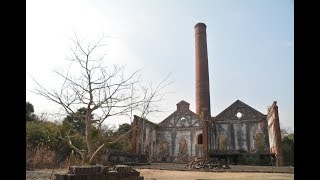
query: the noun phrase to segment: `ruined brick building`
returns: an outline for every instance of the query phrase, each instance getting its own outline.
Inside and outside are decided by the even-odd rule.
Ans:
[[[149,161],[184,162],[197,158],[206,157],[224,157],[228,161],[236,161],[241,153],[246,153],[246,157],[256,154],[275,157],[277,166],[283,164],[278,108],[275,100],[265,115],[241,101],[237,100],[232,104],[216,116],[212,117],[210,113],[210,101],[209,82],[208,63],[206,33],[206,25],[203,23],[199,23],[194,26],[195,34],[195,55],[196,77],[196,113],[189,109],[189,103],[182,100],[177,105],[177,109],[160,123],[156,124],[148,120],[135,116],[132,123],[132,153],[146,155]]]

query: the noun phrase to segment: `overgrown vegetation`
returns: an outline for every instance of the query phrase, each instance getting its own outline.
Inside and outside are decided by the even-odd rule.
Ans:
[[[27,120],[26,125],[26,165],[28,169],[33,169],[65,167],[72,165],[82,165],[82,160],[79,154],[75,153],[67,142],[60,138],[72,132],[73,136],[70,137],[72,144],[80,149],[86,149],[85,134],[81,125],[82,121],[76,117],[83,112],[86,108],[80,108],[75,115],[75,117],[69,115],[64,119],[62,123],[47,121],[39,118],[31,120]],[[100,129],[94,128],[92,131],[92,137],[95,143],[95,146],[99,146],[104,141],[111,142],[131,129],[130,125],[126,123],[120,125],[118,130],[114,130],[106,127]],[[107,149],[117,149],[126,152],[131,152],[131,146],[129,136],[128,138],[124,138],[116,143],[111,144]],[[25,108],[33,107],[31,103],[27,103]]]
[[[282,142],[284,165],[287,166],[291,165],[294,166],[294,133],[290,131],[285,129],[281,129]],[[260,147],[260,152],[258,148],[258,153],[256,154],[250,154],[243,150],[239,150],[240,154],[238,158],[238,164],[242,164],[247,165],[251,164],[262,165],[271,165],[271,161],[269,156],[264,156],[260,157],[259,151],[260,153],[262,148],[262,143],[258,142],[257,147]],[[259,139],[263,139],[262,135],[257,134],[256,138]]]
[[[33,106],[30,102],[26,102],[26,122],[34,121],[38,120],[38,118],[34,113],[34,108]]]
[[[283,150],[284,164],[286,165],[290,165],[294,166],[294,133],[289,131],[289,130],[282,129],[282,146]]]

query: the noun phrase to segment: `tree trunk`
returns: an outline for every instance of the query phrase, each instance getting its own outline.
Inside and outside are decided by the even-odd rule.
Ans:
[[[90,157],[91,157],[89,161],[89,164],[93,164],[97,157],[99,153],[101,153],[103,149],[107,146],[107,143],[109,144],[108,145],[112,144],[117,142],[126,136],[131,133],[132,129],[130,129],[130,130],[125,133],[119,137],[115,140],[111,142],[106,142],[103,143]],[[133,129],[134,129],[138,126],[136,126]]]
[[[88,149],[87,154],[87,158],[84,158],[88,160],[89,160],[93,154],[94,152],[94,145],[92,139],[92,130],[91,117],[91,113],[88,112],[86,116],[86,137],[87,151]]]

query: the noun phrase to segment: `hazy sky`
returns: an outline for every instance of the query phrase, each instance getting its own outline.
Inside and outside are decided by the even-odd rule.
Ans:
[[[176,110],[176,105],[179,101],[184,100],[190,103],[190,109],[195,112],[195,66],[194,43],[194,25],[199,22],[207,24],[207,42],[209,65],[211,111],[212,117],[218,114],[238,99],[264,114],[268,113],[267,108],[274,101],[278,101],[281,128],[289,128],[293,130],[294,122],[294,9],[293,0],[157,0],[68,0],[27,0],[26,19],[26,101],[33,103],[37,115],[43,112],[53,112],[57,110],[56,105],[43,98],[33,94],[29,90],[36,88],[31,76],[48,88],[54,88],[59,86],[56,75],[51,71],[56,68],[65,68],[69,62],[64,58],[70,53],[71,38],[75,32],[86,40],[95,40],[104,34],[113,37],[107,39],[106,56],[105,64],[125,64],[131,70],[142,68],[145,79],[157,83],[169,73],[174,83],[169,89],[176,93],[168,95],[164,104],[167,111],[148,119],[154,122],[159,122]],[[126,122],[130,124],[129,120],[116,121],[112,118],[106,123],[117,125]]]

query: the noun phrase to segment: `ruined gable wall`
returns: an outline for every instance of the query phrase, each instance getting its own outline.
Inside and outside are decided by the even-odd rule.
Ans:
[[[268,129],[270,145],[270,153],[274,153],[276,157],[276,163],[278,166],[282,166],[283,164],[283,154],[281,138],[280,125],[279,120],[278,107],[276,103],[278,102],[274,101],[272,105],[269,109],[267,117],[268,125]]]
[[[249,120],[244,119],[240,120],[228,120],[216,122],[213,123],[211,136],[212,138],[212,144],[210,148],[215,149],[220,149],[219,140],[220,135],[226,137],[226,150],[237,150],[242,149],[246,151],[253,151],[257,148],[255,146],[256,140],[255,138],[258,133],[262,133],[264,138],[265,145],[264,149],[267,149],[269,147],[268,140],[268,136],[266,126],[266,121],[262,119],[251,119]]]
[[[156,143],[156,131],[157,125],[145,119],[141,118],[137,116],[134,116],[134,119],[131,125],[132,131],[132,141],[131,139],[132,147],[132,152],[136,154],[142,154],[147,155],[147,158],[152,155],[154,151],[154,147]]]
[[[156,142],[157,146],[156,150],[158,159],[156,161],[184,161],[189,160],[196,155],[196,138],[198,134],[202,133],[201,127],[198,118],[191,113],[187,111],[182,113],[175,113],[164,121],[157,132],[157,140]],[[168,144],[167,152],[168,153],[164,152],[164,148],[162,147],[164,142]]]

